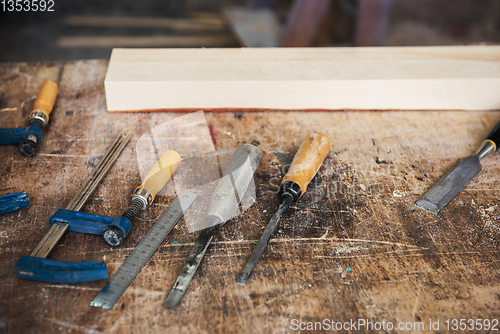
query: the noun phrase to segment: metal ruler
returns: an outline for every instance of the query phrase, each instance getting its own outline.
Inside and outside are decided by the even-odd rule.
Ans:
[[[155,252],[183,215],[183,212],[187,210],[194,201],[197,196],[193,193],[185,191],[180,193],[178,197],[174,200],[134,250],[91,303],[91,306],[107,309],[111,309],[119,299]]]

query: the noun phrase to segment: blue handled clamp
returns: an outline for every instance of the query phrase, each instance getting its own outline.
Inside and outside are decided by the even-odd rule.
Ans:
[[[85,213],[77,211],[63,209],[59,209],[50,219],[49,222],[52,226],[56,222],[62,222],[70,224],[68,230],[80,233],[102,235],[105,228],[109,225],[115,225],[120,226],[127,235],[131,228],[131,222],[125,217],[120,216],[115,218],[106,216]]]
[[[0,199],[0,215],[14,211],[24,208],[28,208],[30,204],[29,198],[25,192],[17,192],[19,193],[4,194]]]
[[[121,133],[107,153],[65,209],[58,210],[50,219],[51,228],[42,240],[33,251],[30,256],[21,257],[14,268],[15,275],[20,278],[41,281],[72,284],[108,278],[108,272],[104,262],[83,261],[76,263],[53,260],[46,258],[67,230],[78,232],[96,234],[102,234],[105,227],[115,223],[127,227],[127,224],[121,217],[115,218],[84,213],[78,211],[85,203],[100,181],[111,167],[130,139],[131,134]],[[129,221],[128,226],[132,226]]]
[[[76,263],[52,260],[39,257],[30,256],[32,257],[22,257],[15,266],[14,271],[17,277],[33,280],[60,283],[68,283],[72,284],[103,279],[107,279],[108,272],[105,264],[91,261],[84,261]],[[49,219],[49,223],[54,227],[62,224],[68,224],[67,230],[75,232],[91,234],[102,235],[105,228],[109,225],[119,226],[127,234],[131,228],[131,221],[125,217],[121,216],[115,218],[111,217],[64,209],[60,209]]]
[[[54,105],[58,91],[58,86],[55,82],[49,81],[45,81],[42,85],[37,95],[32,111],[29,116],[29,126],[25,128],[12,128],[0,129],[0,145],[19,144],[18,149],[23,156],[29,157],[33,157],[37,154],[38,148],[38,144],[41,140],[42,136],[42,128],[48,123],[49,117]]]
[[[21,154],[27,157],[34,157],[38,151],[38,147],[37,143],[40,142],[42,135],[42,130],[40,124],[37,122],[30,122],[36,125],[31,125],[26,128],[14,128],[0,129],[0,145],[19,144],[18,149]]]
[[[17,277],[22,278],[40,281],[59,283],[68,283],[72,284],[82,282],[95,281],[93,280],[105,279],[109,276],[105,263],[89,261],[82,261],[78,263],[67,262],[35,257],[21,257],[14,268],[14,272]]]

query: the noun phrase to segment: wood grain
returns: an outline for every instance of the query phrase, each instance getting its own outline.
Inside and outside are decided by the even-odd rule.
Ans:
[[[214,34],[202,36],[182,36],[180,35],[166,36],[161,35],[157,36],[125,36],[121,35],[111,36],[80,36],[60,37],[56,42],[56,46],[65,48],[78,47],[130,47],[222,47],[235,45],[235,39],[230,33],[223,34]]]
[[[37,155],[33,160],[22,157],[15,146],[2,146],[0,153],[0,194],[26,190],[31,200],[30,208],[0,216],[0,318],[13,333],[291,333],[291,319],[315,322],[325,319],[406,322],[424,321],[427,329],[429,319],[441,319],[441,332],[447,332],[443,322],[447,318],[499,318],[500,250],[499,212],[500,164],[498,154],[484,158],[482,172],[437,216],[416,208],[414,203],[458,158],[471,155],[500,116],[497,112],[312,112],[206,113],[217,148],[235,147],[244,142],[257,144],[262,151],[262,160],[256,174],[257,202],[247,213],[220,227],[178,310],[165,310],[161,305],[190,251],[197,234],[189,234],[183,222],[179,224],[112,310],[95,309],[88,305],[106,281],[71,285],[54,284],[16,279],[12,270],[18,258],[29,254],[49,228],[48,219],[58,209],[66,205],[120,131],[133,131],[134,137],[82,211],[117,216],[128,206],[131,194],[140,181],[134,141],[151,128],[184,114],[180,113],[125,114],[106,112],[103,82],[107,66],[107,61],[83,61],[77,63],[0,64],[0,90],[4,92],[0,108],[18,107],[19,111],[0,112],[1,127],[24,126],[34,97],[43,80],[57,80],[61,67],[60,93]],[[292,158],[306,134],[312,131],[326,132],[331,140],[331,150],[304,197],[284,214],[265,254],[245,287],[236,284],[237,276],[277,205],[276,186],[283,175],[284,164]],[[131,232],[120,249],[112,249],[99,237],[68,232],[49,258],[71,261],[89,260],[106,262],[112,275],[172,200],[173,196],[158,196],[153,207],[136,218]]]
[[[128,17],[106,16],[69,16],[64,19],[64,23],[69,26],[88,27],[119,28],[145,28],[168,29],[184,32],[225,32],[227,29],[227,25],[222,18],[217,19],[215,18],[209,21],[202,18],[200,19],[180,19],[162,18],[140,17]]]
[[[335,110],[342,109],[391,110],[443,110],[469,110],[500,109],[500,46],[456,46],[450,47],[336,48],[252,48],[230,49],[113,49],[105,82],[108,111],[136,111],[198,109],[276,110],[280,109],[299,110]]]

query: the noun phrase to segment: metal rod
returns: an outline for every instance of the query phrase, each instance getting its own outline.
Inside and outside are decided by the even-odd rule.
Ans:
[[[122,133],[117,138],[105,156],[87,179],[68,205],[65,209],[70,210],[79,211],[108,171],[131,137],[131,134]]]
[[[88,198],[88,197],[92,192],[91,188],[95,188],[102,178],[98,179],[99,175],[104,176],[113,162],[117,155],[116,153],[120,154],[121,143],[123,143],[126,138],[126,134],[122,133],[117,138],[105,156],[84,183],[77,193],[73,198],[66,208],[68,210],[73,210],[77,211],[81,208]]]
[[[105,156],[80,188],[66,208],[68,210],[73,210],[78,211],[86,200],[85,196],[92,192],[89,190],[95,182],[97,177],[108,167],[110,159],[115,151],[119,146],[119,142],[124,138],[120,135],[115,141],[110,149]],[[76,207],[80,206],[80,208]]]
[[[99,183],[109,170],[132,136],[130,133],[121,133],[116,139],[113,144],[99,164],[87,179],[65,209],[69,210],[79,211],[96,188]],[[69,227],[68,223],[55,222],[51,228],[34,250],[31,255],[33,257],[46,258],[64,234]]]

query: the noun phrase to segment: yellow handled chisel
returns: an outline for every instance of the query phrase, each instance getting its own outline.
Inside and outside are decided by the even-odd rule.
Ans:
[[[141,211],[145,209],[152,204],[157,193],[161,190],[171,177],[181,162],[181,156],[176,152],[171,150],[164,153],[145,178],[143,183],[135,190],[132,196],[131,203],[125,212],[121,216],[114,219],[114,221],[103,230],[103,237],[106,242],[112,246],[117,246],[121,244],[131,228],[131,223],[135,216]]]
[[[264,251],[268,243],[278,224],[280,217],[289,206],[297,201],[305,192],[308,185],[315,175],[326,157],[330,148],[330,140],[326,134],[313,132],[307,136],[297,152],[286,175],[283,179],[281,184],[279,193],[280,199],[280,204],[277,211],[268,224],[263,234],[257,243],[252,253],[246,263],[238,279],[238,284],[245,285],[250,275]]]

